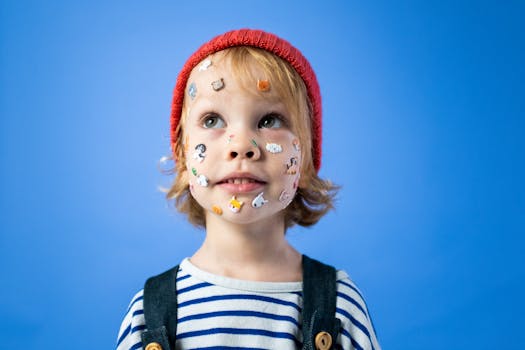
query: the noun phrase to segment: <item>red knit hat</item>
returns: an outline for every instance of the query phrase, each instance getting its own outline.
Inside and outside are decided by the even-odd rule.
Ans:
[[[294,68],[304,81],[312,108],[312,142],[313,152],[312,156],[315,169],[319,170],[321,163],[322,114],[320,88],[315,73],[307,60],[301,53],[301,52],[285,40],[280,38],[273,34],[259,30],[243,29],[231,31],[218,36],[203,45],[189,57],[178,76],[173,96],[171,116],[171,139],[173,152],[177,137],[176,132],[181,116],[185,90],[189,76],[194,67],[208,56],[213,53],[235,46],[250,46],[266,50],[272,53],[286,61]]]

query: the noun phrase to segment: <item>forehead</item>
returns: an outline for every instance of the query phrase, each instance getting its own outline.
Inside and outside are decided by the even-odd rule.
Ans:
[[[246,55],[242,60],[236,59],[234,63],[231,56],[226,53],[228,51],[220,51],[209,56],[194,67],[188,80],[186,92],[186,98],[189,103],[197,99],[199,95],[209,95],[222,90],[238,93],[248,93],[275,102],[282,101],[285,99],[277,81],[270,72],[252,57]]]
[[[187,82],[183,104],[181,126],[184,131],[187,117],[197,115],[204,109],[216,108],[218,106],[225,108],[229,103],[244,99],[236,99],[237,92],[242,93],[249,100],[256,101],[261,105],[273,103],[272,109],[282,110],[276,106],[280,105],[293,132],[297,134],[303,144],[308,144],[310,137],[310,110],[306,88],[302,79],[294,69],[286,62],[273,54],[263,50],[241,46],[227,49],[210,55],[194,67]],[[257,79],[269,81],[269,91],[260,91],[257,87]],[[217,92],[212,89],[211,83],[224,78],[224,89]],[[213,101],[220,101],[221,105],[213,105]],[[193,97],[189,95],[190,89],[194,93]],[[258,99],[249,98],[254,96]]]

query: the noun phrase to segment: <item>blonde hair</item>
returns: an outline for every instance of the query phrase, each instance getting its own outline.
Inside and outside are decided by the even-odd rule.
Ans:
[[[261,93],[252,88],[253,82],[260,78],[254,76],[251,64],[256,63],[271,83],[272,96],[278,96],[280,101],[284,104],[290,113],[291,130],[298,136],[301,146],[302,159],[300,180],[295,197],[285,210],[285,228],[298,224],[302,226],[309,226],[314,224],[332,208],[334,200],[338,187],[327,180],[323,180],[318,176],[313,163],[311,120],[312,110],[304,81],[290,64],[270,52],[257,48],[245,46],[237,46],[220,51],[223,60],[228,61],[233,75],[248,92]],[[187,96],[185,96],[180,122],[176,130],[177,140],[174,146],[174,154],[176,162],[175,169],[176,176],[171,187],[167,191],[166,196],[168,200],[175,200],[176,208],[182,213],[187,214],[189,221],[196,226],[205,227],[205,211],[190,194],[189,187],[188,171],[186,167],[184,133],[185,116],[187,112]]]

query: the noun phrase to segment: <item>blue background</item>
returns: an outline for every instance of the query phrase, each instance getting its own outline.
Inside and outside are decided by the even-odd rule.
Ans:
[[[147,277],[169,268],[196,249],[204,236],[168,205],[158,187],[169,185],[169,177],[159,174],[157,160],[169,153],[168,122],[171,94],[177,75],[187,57],[203,42],[224,31],[242,27],[260,28],[277,33],[302,50],[318,74],[324,101],[324,155],[321,175],[343,185],[336,209],[312,229],[295,228],[288,233],[291,241],[303,252],[347,270],[366,296],[382,346],[386,349],[516,349],[525,347],[524,220],[525,216],[524,117],[525,47],[524,6],[522,1],[301,1],[203,1],[189,1],[2,1],[0,16],[0,114],[0,232],[0,331],[2,348],[47,349],[112,349],[128,302]]]

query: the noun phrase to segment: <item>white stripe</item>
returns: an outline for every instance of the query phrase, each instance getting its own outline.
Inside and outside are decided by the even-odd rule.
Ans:
[[[291,349],[296,350],[297,348],[294,341],[287,339],[280,339],[247,335],[213,335],[207,337],[185,338],[187,339],[177,340],[177,349],[192,349],[215,346],[219,344],[222,346],[249,347],[253,348],[276,349]]]
[[[191,271],[193,275],[177,282],[177,290],[208,282],[216,285],[200,288],[178,295],[178,304],[202,298],[213,296],[236,295],[254,295],[289,302],[302,308],[302,297],[297,292],[302,290],[302,282],[272,283],[235,280],[202,272],[186,260],[180,266],[185,268],[179,271],[178,277],[183,277]],[[177,324],[177,334],[219,328],[254,329],[291,334],[302,343],[302,333],[295,323],[284,320],[277,320],[259,317],[230,315],[199,319],[193,319]],[[251,311],[281,316],[285,315],[297,320],[297,324],[301,324],[301,316],[296,307],[258,300],[217,300],[189,305],[178,309],[178,318],[221,311]],[[258,335],[223,334],[207,334],[177,340],[177,349],[187,349],[217,346],[257,347],[268,349],[296,349],[296,343],[290,339],[273,338],[268,336]],[[352,303],[340,297],[337,298],[337,307],[346,311],[367,328],[376,350],[380,349],[369,318],[365,303],[358,292],[338,282],[337,291],[346,294],[357,302],[367,312],[364,313]],[[143,308],[142,300],[132,303],[143,295],[141,290],[134,297],[120,328],[119,338],[128,326],[135,327],[144,325],[144,318],[143,314],[132,317],[133,313]],[[352,324],[348,318],[338,313],[337,317],[341,319],[343,328],[365,349],[372,349],[368,336]],[[142,331],[127,334],[117,350],[127,350],[139,341]],[[337,342],[345,349],[353,349],[349,337],[339,335]],[[344,271],[337,271],[337,279],[356,287]]]
[[[143,326],[145,322],[143,314],[133,317],[133,313],[136,311],[143,311],[143,300],[135,301],[143,295],[143,290],[141,290],[133,297],[128,307],[128,311],[121,325],[117,340],[118,341],[121,337],[124,331],[130,326],[130,330],[126,337],[123,339],[117,348],[117,350],[127,350],[135,344],[141,341],[141,336],[142,332],[140,331],[132,333],[132,328]]]

